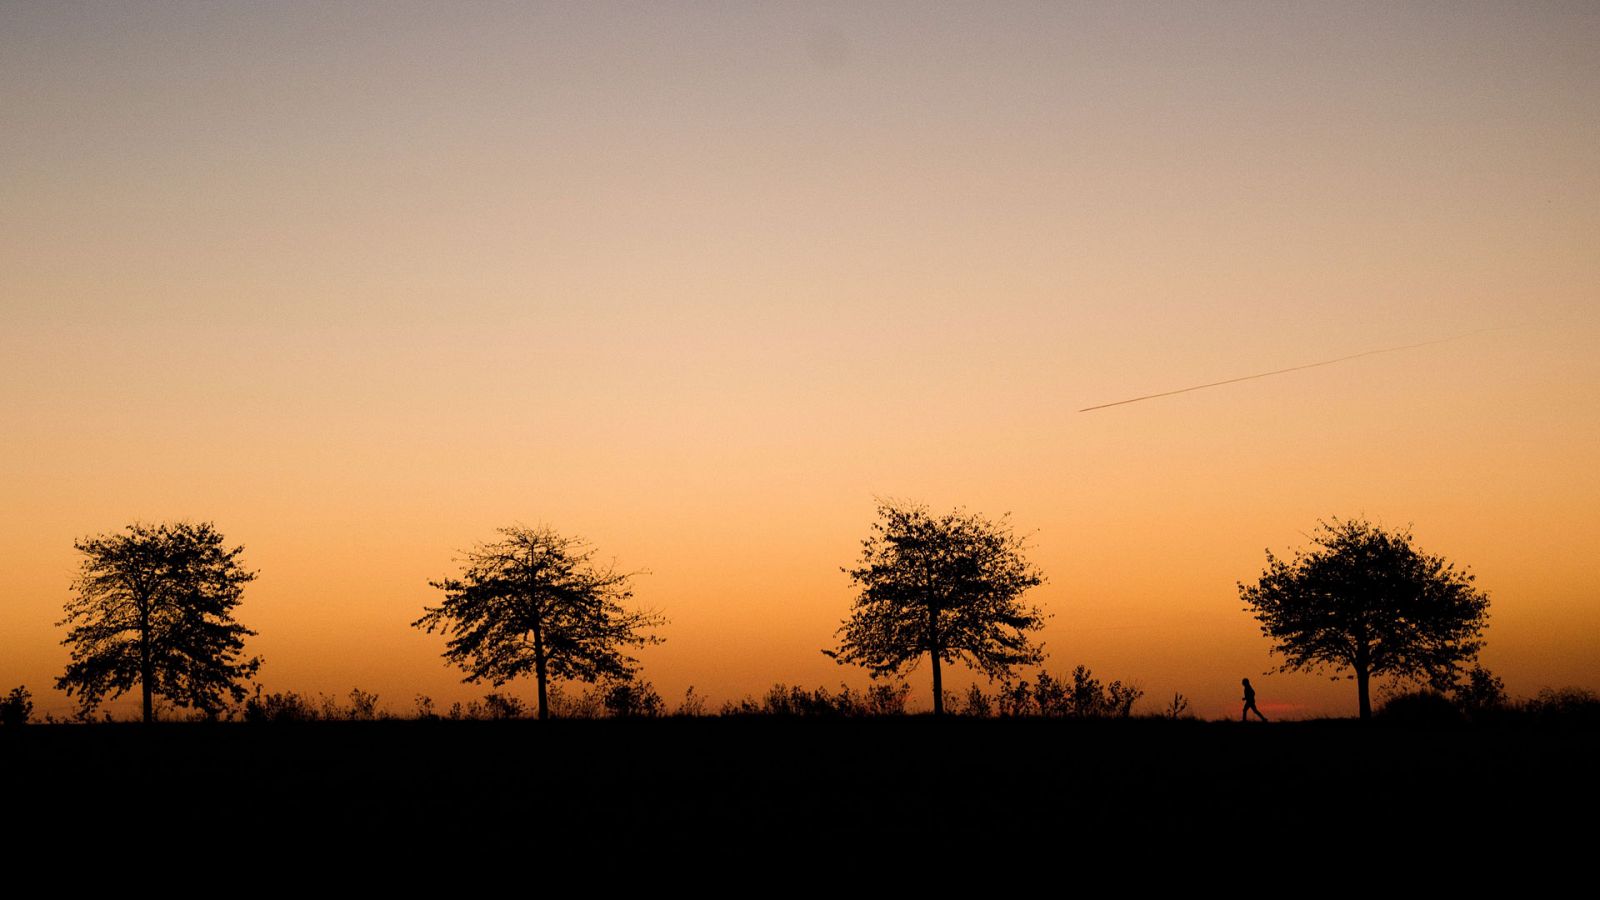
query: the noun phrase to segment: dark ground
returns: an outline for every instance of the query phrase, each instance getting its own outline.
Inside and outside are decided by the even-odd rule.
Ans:
[[[1354,849],[1395,854],[1590,854],[1594,848],[1600,732],[1593,727],[1446,727],[1336,721],[1258,724],[1155,721],[967,720],[828,720],[763,718],[628,721],[342,722],[292,724],[34,725],[0,731],[5,823],[13,854],[75,836],[148,834],[193,853],[401,846],[428,853],[583,852],[587,858],[730,857],[777,853],[801,865],[822,865],[829,854],[854,854],[873,867],[911,858],[954,866],[1052,858],[1214,857],[1221,872],[1243,860]]]

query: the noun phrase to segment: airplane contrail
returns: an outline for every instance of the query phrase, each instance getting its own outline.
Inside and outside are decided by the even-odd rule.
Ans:
[[[1487,328],[1443,338],[1412,344],[1370,350],[1337,358],[1254,374],[1121,400],[1080,409],[1079,412],[1086,412],[1219,386],[1307,369],[1330,365],[1369,356],[1419,348],[1453,341],[1492,331],[1521,327],[1522,324]]]

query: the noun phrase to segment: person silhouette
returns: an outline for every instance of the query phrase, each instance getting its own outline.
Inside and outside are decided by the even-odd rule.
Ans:
[[[1262,722],[1268,721],[1256,706],[1254,689],[1247,678],[1242,679],[1244,705],[1241,715],[1241,721],[1247,721],[1249,713],[1253,711]]]

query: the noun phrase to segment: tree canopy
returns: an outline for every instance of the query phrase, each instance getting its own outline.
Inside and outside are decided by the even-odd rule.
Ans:
[[[548,718],[548,679],[594,680],[631,681],[639,663],[623,651],[663,641],[645,630],[666,623],[657,612],[629,610],[623,605],[632,598],[631,579],[635,574],[593,564],[594,550],[580,539],[565,537],[551,529],[516,526],[499,529],[500,540],[480,544],[465,556],[460,576],[429,583],[446,595],[441,605],[429,608],[412,626],[448,635],[445,660],[464,669],[468,683],[487,680],[496,685],[532,673],[537,681],[539,718]]]
[[[1043,611],[1021,603],[1022,593],[1043,583],[1043,577],[1024,557],[1025,541],[1015,535],[1004,516],[998,523],[960,509],[935,517],[924,505],[885,501],[878,504],[878,515],[857,566],[843,569],[858,590],[851,614],[840,626],[838,649],[822,651],[840,663],[861,664],[874,677],[896,674],[917,664],[925,654],[931,660],[935,714],[943,714],[942,664],[963,661],[992,678],[1008,676],[1014,666],[1040,664],[1044,658],[1042,648],[1029,642],[1029,633],[1043,626]]]
[[[70,662],[55,686],[77,696],[86,714],[108,696],[113,699],[140,684],[144,721],[154,721],[154,695],[213,717],[230,697],[236,703],[246,694],[241,682],[255,674],[260,658],[241,659],[244,638],[256,634],[233,620],[233,609],[241,602],[244,585],[255,578],[237,559],[244,547],[229,548],[211,523],[182,523],[154,525],[134,524],[117,533],[89,538],[74,543],[84,557],[60,626],[72,625],[63,643],[71,648]]]
[[[1476,659],[1487,617],[1488,597],[1474,586],[1474,576],[1440,557],[1415,550],[1409,529],[1389,531],[1362,520],[1324,522],[1313,536],[1314,547],[1287,562],[1267,551],[1267,567],[1256,584],[1239,584],[1240,595],[1273,643],[1272,651],[1286,658],[1279,671],[1332,669],[1336,677],[1352,677],[1358,682],[1358,708],[1363,720],[1371,715],[1369,681],[1374,675],[1444,683],[1453,681],[1456,666]]]

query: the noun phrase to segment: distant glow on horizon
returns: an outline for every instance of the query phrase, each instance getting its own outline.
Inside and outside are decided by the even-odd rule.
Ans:
[[[714,707],[774,684],[865,686],[865,674],[822,657],[851,602],[847,577],[881,495],[1011,517],[1048,581],[1027,598],[1054,614],[1042,636],[1051,668],[1139,682],[1151,713],[1182,691],[1200,716],[1237,717],[1239,678],[1250,677],[1266,715],[1353,714],[1350,682],[1280,673],[1235,587],[1336,515],[1411,526],[1419,547],[1470,568],[1492,599],[1483,660],[1517,696],[1564,684],[1600,689],[1600,528],[1600,303],[1600,15],[1587,6],[850,4],[736,7],[400,3],[0,6],[0,470],[0,692],[26,683],[41,714],[71,708],[51,686],[68,658],[57,623],[77,564],[73,540],[138,521],[211,520],[259,574],[238,609],[267,690],[372,691],[394,712],[482,696],[441,661],[442,640],[410,628],[462,551],[509,523],[546,524],[637,570],[636,600],[671,620],[640,660],[669,706],[691,685]],[[1095,403],[1224,380],[1122,414],[1078,415]],[[1333,367],[1303,365],[1367,347],[1424,347]],[[913,702],[927,706],[927,664],[910,675]]]

